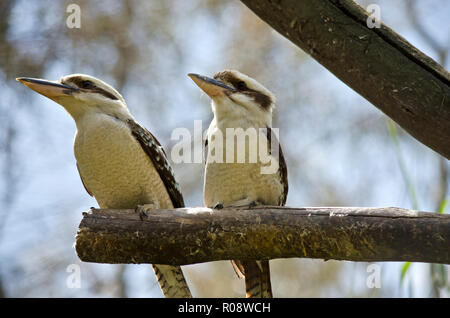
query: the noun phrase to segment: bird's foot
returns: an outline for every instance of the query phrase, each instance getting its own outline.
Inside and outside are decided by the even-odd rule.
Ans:
[[[220,210],[224,208],[223,204],[219,202],[218,202],[214,205],[213,209],[215,209]]]
[[[254,207],[263,205],[262,203],[256,200],[253,200],[255,201],[251,201],[248,205],[249,210],[250,209]]]
[[[256,200],[252,201],[249,203],[248,204],[248,200],[241,200],[243,201],[239,201],[231,206],[240,209],[250,209],[254,207],[263,205],[262,203]],[[213,210],[214,209],[220,210],[224,208],[224,207],[223,203],[219,202],[218,202],[213,206]]]
[[[140,205],[136,206],[135,211],[139,216],[141,220],[142,221],[148,218],[148,213],[155,209],[158,209],[158,206],[155,204],[152,203],[148,204]]]
[[[242,209],[251,209],[254,207],[258,206],[262,206],[263,204],[260,202],[256,200],[248,202],[250,201],[247,200],[243,200],[239,202],[237,202],[233,205],[235,208]]]

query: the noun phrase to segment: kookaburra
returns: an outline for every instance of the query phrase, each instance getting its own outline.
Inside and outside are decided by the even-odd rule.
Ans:
[[[214,79],[195,74],[188,74],[192,79],[212,100],[211,104],[214,117],[208,129],[205,143],[207,147],[204,186],[204,204],[208,207],[214,207],[268,205],[277,205],[281,206],[285,204],[288,190],[287,169],[281,148],[277,142],[278,151],[276,157],[270,148],[272,138],[276,138],[272,132],[272,113],[275,103],[275,96],[257,81],[235,70],[225,70],[215,74]],[[266,134],[258,134],[257,143],[264,142],[268,144],[269,153],[277,163],[277,169],[272,173],[262,173],[261,167],[265,165],[259,156],[257,161],[250,162],[250,146],[247,142],[244,149],[247,161],[239,163],[234,155],[231,162],[224,157],[223,162],[217,162],[217,156],[212,160],[212,150],[217,154],[218,148],[223,147],[223,154],[230,150],[227,145],[235,145],[226,132],[229,128],[245,130],[251,129],[258,130],[265,129]],[[239,276],[245,275],[246,291],[246,297],[272,297],[270,277],[269,261],[243,261],[233,261],[233,266]],[[224,139],[218,143],[218,135]]]
[[[75,121],[77,129],[74,142],[74,152],[81,180],[88,193],[95,198],[101,208],[122,209],[139,207],[141,212],[153,208],[167,209],[184,207],[183,197],[165,153],[157,139],[147,130],[139,125],[128,110],[125,100],[113,87],[94,77],[81,74],[73,74],[61,78],[58,82],[29,78],[16,78],[24,85],[63,106]],[[180,266],[152,265],[163,293],[167,297],[192,297]]]

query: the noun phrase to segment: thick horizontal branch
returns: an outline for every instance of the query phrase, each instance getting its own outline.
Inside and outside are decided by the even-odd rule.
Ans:
[[[368,13],[351,0],[286,0],[282,1],[266,0],[240,0],[263,20],[285,37],[309,54],[346,84],[373,104],[421,142],[450,160],[450,75],[443,67],[417,49],[388,27],[382,24],[377,28],[369,28],[367,24]],[[384,11],[381,7],[381,19]]]
[[[172,210],[154,210],[143,220],[132,210],[93,210],[84,214],[76,239],[76,250],[80,259],[87,262],[110,263],[147,263],[180,265],[229,259],[254,260],[298,257],[359,261],[408,261],[417,262],[450,263],[450,215],[446,215],[395,208],[351,208],[347,207],[329,208],[258,207],[250,209],[233,209],[213,210],[206,208],[184,208]]]

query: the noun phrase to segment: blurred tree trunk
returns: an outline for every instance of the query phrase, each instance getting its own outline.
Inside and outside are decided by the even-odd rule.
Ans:
[[[0,117],[2,121],[0,132],[0,145],[1,153],[0,157],[2,161],[3,168],[1,172],[2,176],[2,181],[6,190],[0,198],[3,204],[3,210],[0,216],[0,242],[3,238],[4,230],[8,219],[10,208],[14,200],[16,192],[17,182],[15,177],[16,159],[14,155],[14,149],[16,133],[16,128],[14,120],[14,109],[5,104],[4,99],[0,99]],[[9,20],[12,8],[13,8],[15,1],[0,1],[0,71],[4,66],[8,66],[9,58],[13,50],[7,38],[9,27]],[[6,293],[4,289],[1,268],[0,270],[0,298],[6,297]],[[6,75],[9,69],[8,67],[5,71]]]
[[[120,298],[126,298],[128,297],[127,290],[127,285],[125,277],[126,265],[122,264],[120,264],[116,273],[116,279],[115,284],[117,288],[116,296]]]
[[[450,155],[450,75],[443,67],[421,52],[392,30],[383,24],[378,28],[367,27],[368,14],[352,0],[291,0],[281,1],[259,0],[240,0],[263,20],[276,30],[310,55],[345,83],[377,107],[422,143],[449,159]]]

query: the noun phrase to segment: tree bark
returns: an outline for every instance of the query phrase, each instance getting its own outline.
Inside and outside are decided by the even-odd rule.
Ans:
[[[418,140],[450,160],[450,74],[444,68],[409,43],[388,27],[382,24],[380,28],[369,28],[367,25],[368,13],[351,0],[240,0],[263,20],[285,37],[309,54],[346,84],[373,104],[396,122]]]
[[[450,215],[414,211],[396,208],[351,208],[347,207],[325,208],[258,207],[250,209],[234,209],[212,210],[208,208],[183,208],[172,210],[155,210],[142,220],[134,210],[93,210],[83,214],[76,239],[76,250],[80,259],[87,262],[108,263],[147,263],[179,265],[230,259],[257,260],[298,257],[358,261],[399,261],[428,262],[450,264]]]

